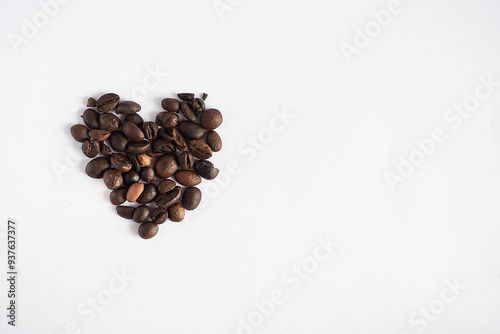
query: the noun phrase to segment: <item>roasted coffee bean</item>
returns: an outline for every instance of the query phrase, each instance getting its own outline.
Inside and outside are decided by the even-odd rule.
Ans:
[[[192,101],[194,98],[195,94],[191,93],[180,93],[176,95],[182,100],[185,101]]]
[[[207,133],[206,143],[209,145],[213,152],[219,152],[222,148],[222,142],[221,138],[218,133],[212,130]]]
[[[110,157],[113,154],[109,146],[107,146],[104,142],[100,142],[100,150],[102,154],[106,157]]]
[[[137,103],[132,101],[125,101],[120,103],[119,103],[116,108],[116,113],[119,114],[134,114],[140,111],[141,110],[141,106]]]
[[[213,130],[220,126],[221,122],[222,124],[223,119],[222,115],[220,111],[216,109],[208,109],[201,114],[200,119],[200,123],[202,127],[208,130]]]
[[[149,218],[151,213],[150,208],[146,205],[141,205],[137,207],[136,207],[133,213],[133,220],[138,223],[141,223],[145,221]]]
[[[93,129],[97,129],[100,127],[99,118],[99,113],[92,109],[88,109],[86,110],[85,110],[82,116],[84,122],[89,128]]]
[[[87,102],[87,107],[96,107],[97,105],[97,101],[92,97],[90,97]]]
[[[166,128],[172,128],[178,125],[179,117],[175,112],[160,112],[156,117],[155,122],[160,126]]]
[[[155,199],[155,202],[159,207],[166,208],[172,205],[181,199],[182,195],[182,191],[181,187],[177,186],[174,189],[164,194],[158,194]]]
[[[129,143],[127,147],[127,151],[137,155],[142,154],[146,152],[151,149],[151,144],[147,141],[140,141],[142,142],[137,142]]]
[[[161,105],[163,108],[163,109],[168,111],[169,112],[178,112],[179,110],[180,104],[178,100],[171,98],[166,98],[161,101]]]
[[[180,204],[178,203],[173,205],[168,208],[168,213],[169,219],[173,222],[179,222],[183,220],[185,216],[185,210],[183,206]]]
[[[174,140],[173,134],[172,132],[172,128],[161,128],[158,134],[158,138],[165,140],[170,142]]]
[[[162,224],[167,221],[168,217],[168,212],[166,208],[156,207],[151,213],[151,218],[154,223],[158,224]]]
[[[191,108],[190,104],[189,104],[186,102],[182,102],[180,108],[182,113],[188,120],[193,122],[197,121],[197,116],[193,111]]]
[[[161,152],[154,152],[150,150],[146,152],[147,155],[152,158],[156,158],[161,156],[164,154]]]
[[[191,153],[186,151],[187,152],[183,152],[179,157],[179,165],[182,169],[187,170],[189,170],[193,168],[194,166],[194,157]]]
[[[188,147],[185,139],[182,135],[176,128],[172,129],[172,132],[174,140],[173,140],[175,144],[177,149],[182,152],[182,151],[186,151]]]
[[[82,143],[87,140],[89,139],[89,132],[88,128],[84,125],[80,124],[76,124],[71,127],[70,130],[72,137],[77,141]]]
[[[124,135],[128,138],[133,141],[139,142],[143,140],[144,140],[144,134],[141,129],[134,124],[134,123],[127,121],[123,123],[122,131]]]
[[[153,237],[157,234],[159,230],[158,225],[150,221],[143,223],[139,226],[138,231],[139,236],[144,239],[149,239]]]
[[[119,205],[123,204],[126,200],[127,188],[122,187],[111,191],[110,196],[109,194],[110,202],[114,205]]]
[[[112,155],[110,159],[112,166],[117,170],[121,172],[127,172],[131,170],[132,168],[132,164],[130,160],[124,155],[120,153],[116,153]]]
[[[123,172],[124,185],[127,187],[129,187],[140,180],[140,176],[139,173],[134,170],[131,170],[131,171],[124,173]]]
[[[113,132],[113,131],[117,131],[120,129],[121,125],[121,120],[115,115],[111,113],[105,113],[100,115],[99,120],[100,125],[102,129],[107,130]]]
[[[202,180],[200,176],[194,172],[193,171],[185,170],[178,170],[174,175],[176,181],[180,184],[186,186],[194,186],[200,184]]]
[[[99,157],[92,160],[86,165],[85,172],[89,177],[94,178],[102,178],[105,171],[111,167],[111,164],[109,159],[104,157]]]
[[[173,143],[173,142],[158,138],[153,141],[152,148],[153,152],[170,153],[171,153],[175,151],[175,147]]]
[[[127,152],[126,155],[129,159],[131,161],[133,170],[137,172],[138,174],[140,171],[140,165],[137,159],[136,155],[130,152]]]
[[[137,182],[136,182],[129,187],[127,192],[126,195],[126,200],[129,202],[135,202],[140,197],[144,190],[145,186],[143,183]]]
[[[141,128],[144,122],[142,117],[138,114],[129,114],[125,117],[124,121],[129,121],[135,124],[137,126]]]
[[[200,203],[202,198],[202,195],[201,190],[195,187],[189,187],[184,190],[182,201],[183,207],[187,210],[193,210],[197,208]]]
[[[88,140],[82,143],[82,150],[85,156],[89,157],[87,158],[92,158],[96,157],[99,153],[100,151],[100,147],[99,142],[98,142],[94,140]]]
[[[118,215],[123,218],[128,219],[132,219],[135,208],[134,207],[124,206],[117,206],[116,209]]]
[[[122,186],[123,182],[123,178],[120,172],[115,169],[110,168],[106,170],[103,174],[103,179],[105,184],[108,188],[109,189],[116,189]]]
[[[99,98],[97,101],[97,107],[98,111],[104,112],[108,112],[113,110],[116,106],[119,103],[120,99],[118,95],[113,93],[107,93]]]
[[[176,184],[173,180],[167,179],[160,181],[157,188],[159,194],[164,194],[174,189],[176,185]]]
[[[144,190],[137,200],[136,201],[140,204],[145,204],[149,203],[153,201],[157,195],[157,189],[154,183],[148,183],[144,185]]]
[[[205,109],[205,105],[204,100],[199,98],[195,98],[193,101],[192,106],[192,110],[197,114],[198,114],[202,113]]]
[[[142,130],[144,134],[145,138],[145,139],[150,140],[154,139],[157,137],[159,130],[159,126],[154,122],[145,122],[142,126]]]
[[[198,124],[193,122],[187,121],[183,121],[178,124],[178,130],[185,138],[190,139],[199,139],[203,138],[205,134],[205,130]]]
[[[208,180],[210,180],[214,179],[218,176],[219,172],[220,171],[216,168],[214,166],[211,162],[207,161],[198,161],[195,165],[195,171],[202,177]]]
[[[128,138],[120,132],[112,132],[109,138],[109,142],[112,149],[118,152],[124,152],[126,149],[129,142]]]
[[[155,173],[153,168],[151,167],[146,167],[142,169],[140,175],[141,175],[141,179],[146,182],[152,182],[155,178]]]
[[[110,134],[110,132],[106,130],[98,130],[94,129],[89,131],[89,136],[94,139],[98,141],[103,141],[109,138]]]
[[[205,101],[207,99],[208,95],[209,94],[204,93],[201,95],[201,99]]]
[[[139,154],[137,157],[138,162],[142,165],[145,166],[149,166],[151,163],[151,159],[148,155],[143,153],[144,154]]]
[[[204,142],[200,140],[191,140],[189,143],[189,149],[192,154],[197,158],[203,160],[209,159],[212,155],[212,149]]]
[[[171,154],[166,154],[157,159],[154,165],[154,170],[156,174],[159,178],[167,178],[173,175],[178,169],[178,163],[177,158],[175,155]]]

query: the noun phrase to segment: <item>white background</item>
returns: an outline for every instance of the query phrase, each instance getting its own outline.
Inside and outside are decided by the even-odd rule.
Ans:
[[[500,332],[500,116],[500,87],[454,130],[443,118],[447,110],[475,93],[482,77],[500,81],[499,1],[401,1],[400,12],[348,62],[340,47],[342,43],[354,44],[357,29],[375,21],[370,12],[388,8],[388,1],[296,1],[232,0],[231,10],[219,16],[212,1],[72,1],[59,7],[58,12],[15,50],[9,40],[42,10],[36,1],[1,0],[0,7],[0,64],[1,152],[0,233],[2,272],[6,273],[6,227],[9,217],[18,223],[18,316],[16,329],[6,324],[7,286],[3,277],[0,286],[0,333],[319,333],[410,333],[491,334]],[[228,163],[238,163],[237,173],[212,182],[210,201],[183,223],[164,223],[155,239],[143,240],[136,235],[137,224],[117,217],[102,181],[91,179],[84,173],[85,160],[68,127],[80,121],[87,97],[112,91],[126,97],[140,90],[151,69],[167,73],[139,100],[145,120],[160,112],[160,99],[183,91],[208,92],[207,106],[221,109],[225,120],[219,130],[225,146],[212,160],[226,175]],[[434,128],[442,128],[447,138],[393,191],[383,176],[388,170],[397,173],[400,156],[406,159],[418,148],[414,141],[429,138]],[[296,290],[282,278],[293,264],[309,263],[320,239],[330,237],[340,246],[327,260],[318,264]],[[90,298],[109,296],[105,290],[116,272],[124,271],[133,278],[92,318],[77,311]],[[255,328],[238,329],[240,318],[246,319],[257,310],[253,302],[267,300],[274,289],[283,291],[285,300]],[[251,137],[266,136],[276,110],[296,116],[254,155],[248,153]],[[442,289],[455,280],[465,287],[451,303],[440,302]],[[429,321],[419,315],[431,306],[437,308]],[[55,168],[65,170],[60,181]]]

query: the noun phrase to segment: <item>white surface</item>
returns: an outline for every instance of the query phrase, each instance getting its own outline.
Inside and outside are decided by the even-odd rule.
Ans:
[[[211,1],[70,1],[15,54],[7,35],[21,32],[24,17],[30,18],[42,9],[36,1],[1,1],[0,42],[1,159],[0,232],[4,234],[8,217],[18,221],[19,272],[18,327],[7,326],[3,310],[0,333],[238,333],[238,317],[256,316],[254,302],[269,298],[272,290],[282,291],[284,300],[259,327],[246,333],[416,333],[491,334],[500,332],[500,205],[500,87],[456,129],[442,119],[447,109],[474,93],[480,76],[500,80],[499,1],[402,1],[402,11],[348,64],[340,48],[342,42],[353,43],[355,29],[374,21],[369,12],[389,7],[387,1],[232,1],[234,8],[220,19]],[[137,225],[117,217],[102,181],[86,177],[83,158],[73,167],[70,153],[82,158],[80,147],[69,135],[69,126],[80,121],[86,98],[110,91],[129,97],[148,74],[148,67],[169,73],[141,102],[143,118],[151,118],[160,110],[159,99],[181,91],[208,92],[207,106],[220,108],[225,118],[220,130],[225,147],[212,161],[224,171],[236,161],[240,168],[226,181],[203,182],[216,195],[185,223],[165,223],[156,238],[144,242],[136,234]],[[384,172],[397,170],[399,156],[408,157],[417,147],[413,141],[428,138],[435,127],[442,128],[448,139],[393,192],[384,179]],[[340,247],[293,291],[298,279],[287,271],[293,264],[308,263],[318,244],[316,239],[330,236]],[[237,149],[270,126],[276,108],[297,116],[254,156]],[[92,319],[87,298],[106,297],[106,289],[116,269],[135,277]],[[437,316],[426,322],[420,314],[422,307],[440,307],[441,291],[455,279],[467,288]],[[0,309],[6,308],[6,280],[0,280]],[[67,165],[68,169],[59,183],[53,164]],[[2,262],[5,269],[5,235],[0,235]]]

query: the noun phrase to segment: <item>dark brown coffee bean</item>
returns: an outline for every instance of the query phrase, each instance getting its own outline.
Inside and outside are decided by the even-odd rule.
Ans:
[[[134,123],[127,121],[123,124],[122,130],[123,134],[128,138],[133,141],[139,142],[143,140],[144,140],[144,134],[141,129],[134,124]]]
[[[100,115],[99,120],[100,125],[102,129],[107,130],[113,132],[113,131],[117,131],[120,129],[121,125],[121,120],[115,115],[111,113],[105,113]]]
[[[173,175],[178,169],[178,163],[177,158],[175,155],[171,154],[166,154],[157,159],[154,165],[154,170],[156,174],[159,178],[167,178]]]
[[[102,178],[105,171],[111,167],[111,164],[109,159],[104,157],[99,157],[92,160],[86,165],[85,172],[89,177],[94,178]]]
[[[137,142],[129,143],[129,145],[127,147],[127,151],[137,155],[144,153],[151,149],[151,144],[147,141],[140,141],[142,142]]]
[[[146,167],[144,168],[143,168],[140,174],[141,175],[141,179],[146,182],[152,182],[155,178],[155,173],[153,168],[151,167]]]
[[[207,99],[208,95],[209,94],[203,93],[202,92],[201,99],[205,101]]]
[[[191,108],[190,104],[189,104],[186,102],[182,102],[181,105],[181,111],[182,113],[189,121],[196,122],[198,118]]]
[[[153,201],[157,195],[157,189],[154,183],[148,183],[144,185],[144,190],[136,201],[140,204],[145,204],[149,203]]]
[[[138,174],[140,171],[140,165],[137,159],[136,155],[130,152],[127,152],[126,155],[129,159],[131,161],[133,170],[137,172]]]
[[[94,139],[98,141],[103,141],[109,138],[110,134],[110,131],[104,130],[98,130],[94,129],[89,131],[89,136]]]
[[[203,138],[205,134],[205,130],[198,124],[193,122],[187,121],[183,121],[178,124],[178,130],[185,138],[190,139],[199,139]]]
[[[157,234],[159,230],[158,225],[150,221],[143,223],[139,226],[138,231],[139,236],[144,239],[148,239],[152,238]]]
[[[163,154],[164,153],[160,152],[147,151],[146,153],[149,157],[154,158],[156,158],[162,156]]]
[[[176,185],[176,184],[173,180],[167,179],[160,181],[157,188],[159,194],[164,194],[174,189]]]
[[[192,106],[192,110],[197,114],[198,114],[202,113],[205,109],[205,105],[204,100],[199,98],[195,98],[193,101]]]
[[[200,123],[202,127],[208,130],[213,130],[220,126],[221,122],[222,124],[223,119],[222,115],[220,111],[216,109],[208,109],[201,114],[200,119]]]
[[[112,132],[109,138],[109,142],[112,149],[118,152],[124,152],[126,149],[129,142],[128,138],[120,132]]]
[[[153,141],[152,147],[152,151],[155,152],[167,153],[171,153],[175,151],[175,147],[173,143],[174,142],[167,141],[163,139],[158,138]]]
[[[118,95],[113,93],[107,93],[99,98],[97,101],[97,107],[98,111],[104,112],[108,112],[113,110],[116,106],[119,103],[120,99]]]
[[[160,112],[156,117],[155,122],[160,126],[166,128],[172,128],[178,125],[179,117],[176,113],[172,112]]]
[[[207,161],[200,161],[195,164],[195,171],[202,177],[208,180],[210,180],[214,179],[218,176],[219,172],[220,171],[216,168],[214,166],[211,162]]]
[[[121,172],[127,172],[131,170],[132,168],[132,164],[130,160],[124,155],[120,153],[116,153],[112,155],[110,159],[112,166],[117,170]]]
[[[83,120],[88,127],[92,129],[97,129],[100,127],[99,118],[99,113],[92,109],[88,109],[86,110],[85,110],[82,116]]]
[[[97,105],[97,101],[92,97],[90,97],[87,102],[87,107],[96,107]]]
[[[183,152],[179,157],[179,165],[182,169],[187,170],[191,170],[194,166],[194,157],[191,153],[186,151],[187,152]]]
[[[212,130],[207,133],[206,143],[209,145],[213,152],[219,152],[222,148],[222,142],[221,138],[218,133]]]
[[[104,142],[100,142],[100,150],[102,154],[106,157],[110,157],[112,154],[112,152],[109,146],[107,146]]]
[[[154,223],[158,224],[162,224],[167,221],[168,217],[168,212],[166,208],[156,207],[151,213],[151,218]]]
[[[140,176],[139,173],[134,170],[132,170],[123,174],[124,184],[127,187],[129,187],[140,180]]]
[[[186,151],[188,147],[185,139],[176,128],[172,129],[172,132],[174,140],[173,140],[177,149],[182,152],[182,151]]]
[[[142,117],[138,114],[129,114],[128,116],[127,114],[124,120],[125,121],[129,121],[133,123],[137,126],[140,127],[142,126],[144,122]]]
[[[136,182],[129,187],[127,192],[126,195],[126,200],[130,202],[135,202],[142,194],[144,190],[145,186],[143,183],[137,182]]]
[[[112,168],[106,170],[103,174],[103,179],[105,184],[108,188],[109,189],[116,189],[122,186],[123,182],[123,178],[120,172],[114,169],[110,169]]]
[[[141,106],[137,103],[132,101],[125,101],[120,103],[119,103],[116,108],[116,113],[119,114],[134,114],[140,111],[141,110]]]
[[[168,111],[169,112],[178,112],[179,110],[180,104],[178,100],[171,98],[166,98],[161,101],[161,105],[163,108],[163,109]]]
[[[170,142],[174,140],[173,134],[172,132],[172,128],[161,128],[158,134],[158,137],[162,139]]]
[[[146,205],[141,205],[137,207],[136,207],[133,213],[133,220],[138,223],[141,223],[145,221],[149,218],[151,213],[150,208]]]
[[[212,155],[213,154],[211,148],[204,142],[200,140],[191,140],[189,143],[189,149],[192,154],[197,158],[203,160],[209,159]]]
[[[176,95],[182,100],[185,101],[192,101],[194,98],[195,94],[191,93],[180,93]]]
[[[109,194],[110,202],[114,205],[119,205],[123,204],[126,200],[127,188],[122,187],[111,191],[110,196]]]
[[[80,124],[76,124],[71,127],[70,130],[72,137],[77,141],[82,143],[87,140],[89,139],[89,132],[88,128],[84,125]]]
[[[118,215],[123,218],[128,219],[132,219],[135,208],[134,207],[124,206],[117,206],[116,209]]]
[[[180,204],[178,203],[173,205],[168,208],[168,213],[169,219],[173,222],[179,222],[183,220],[185,216],[185,210],[183,206]]]
[[[157,137],[159,130],[159,126],[154,122],[145,122],[142,126],[142,130],[144,134],[146,139],[149,140],[155,139]]]
[[[100,151],[100,147],[99,142],[98,142],[94,140],[86,140],[82,145],[82,152],[89,158],[93,158],[97,156]]]
[[[158,194],[155,199],[155,202],[159,207],[166,208],[172,205],[181,199],[182,195],[182,191],[181,187],[177,186],[174,189],[164,194]]]
[[[193,210],[197,208],[200,203],[202,198],[202,194],[200,190],[198,188],[194,187],[189,187],[184,190],[182,201],[183,207],[187,210]]]
[[[174,175],[176,181],[180,184],[186,186],[194,186],[200,184],[202,180],[200,176],[194,172],[193,171],[185,170],[178,170]]]

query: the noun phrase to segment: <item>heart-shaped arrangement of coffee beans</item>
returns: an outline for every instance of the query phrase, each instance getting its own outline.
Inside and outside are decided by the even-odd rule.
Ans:
[[[221,150],[222,144],[221,138],[215,130],[222,122],[222,115],[218,109],[205,109],[206,93],[197,99],[193,93],[182,93],[177,95],[179,99],[166,98],[161,101],[161,106],[165,111],[158,113],[154,122],[150,121],[145,122],[138,113],[141,109],[140,105],[132,101],[121,102],[118,94],[108,93],[97,99],[89,98],[86,111],[81,115],[85,124],[78,124],[71,127],[70,132],[74,139],[82,143],[82,151],[87,157],[92,159],[85,168],[86,174],[92,178],[102,178],[106,186],[111,190],[110,201],[114,205],[119,216],[140,223],[138,234],[145,239],[153,238],[158,232],[159,226],[169,219],[173,222],[180,222],[185,218],[185,210],[197,209],[202,197],[201,191],[196,186],[202,182],[202,178],[211,180],[218,176],[219,171],[208,159],[212,157],[213,153]],[[126,201],[137,205],[123,205]]]

